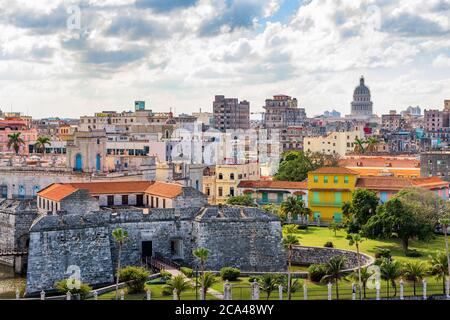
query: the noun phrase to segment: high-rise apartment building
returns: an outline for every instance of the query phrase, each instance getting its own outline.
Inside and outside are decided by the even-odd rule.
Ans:
[[[247,100],[240,101],[236,98],[226,98],[222,95],[216,95],[213,104],[214,128],[221,131],[243,129],[250,129],[250,104]]]

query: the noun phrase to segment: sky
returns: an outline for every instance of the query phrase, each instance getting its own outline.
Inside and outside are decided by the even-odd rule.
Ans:
[[[135,100],[145,100],[149,110],[183,112],[212,111],[213,96],[218,94],[250,101],[251,112],[262,112],[265,99],[277,94],[295,96],[310,117],[334,109],[348,115],[354,89],[362,74],[371,90],[375,113],[380,114],[419,105],[422,109],[443,108],[443,101],[450,98],[450,0],[83,0],[79,1],[61,0],[0,0],[0,110],[19,111],[37,118],[54,116],[77,117],[105,110],[131,110]]]

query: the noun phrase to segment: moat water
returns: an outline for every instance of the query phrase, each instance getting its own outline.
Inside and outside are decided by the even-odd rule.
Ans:
[[[5,266],[0,264],[0,299],[11,298],[15,298],[15,292],[17,287],[22,293],[25,287],[26,279],[25,275],[21,276],[15,274],[12,267]]]

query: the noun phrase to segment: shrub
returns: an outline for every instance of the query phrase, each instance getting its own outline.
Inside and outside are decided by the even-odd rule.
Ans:
[[[334,248],[334,246],[333,242],[329,241],[325,243],[324,246],[324,247],[329,248]]]
[[[220,270],[220,274],[221,278],[225,281],[226,280],[231,281],[235,281],[239,278],[240,274],[240,270],[236,268],[229,267],[225,267]]]
[[[186,267],[181,267],[180,270],[186,277],[191,278],[192,278],[193,274],[193,269]]]
[[[375,251],[375,258],[378,259],[385,258],[390,259],[391,257],[391,251],[388,249],[377,248]]]
[[[160,273],[161,278],[166,281],[171,279],[172,276],[170,272],[163,270],[161,270]]]
[[[120,279],[126,282],[130,293],[138,293],[144,291],[145,283],[150,275],[149,271],[142,267],[132,266],[127,266],[119,270],[119,275]]]
[[[258,276],[256,276],[252,275],[254,276],[249,276],[248,281],[249,283],[258,282],[260,277]]]
[[[92,289],[89,285],[80,281],[78,285],[73,283],[74,279],[65,279],[55,283],[55,287],[60,293],[65,294],[70,291],[71,294],[75,296],[77,295],[79,296],[81,300],[85,299]],[[74,284],[76,288],[69,289],[68,284]]]
[[[409,249],[405,252],[405,256],[408,257],[415,258],[420,257],[423,255],[420,252],[414,249]]]
[[[298,226],[298,229],[301,230],[307,230],[308,229],[308,225],[302,224]]]
[[[316,282],[320,282],[322,278],[326,275],[326,266],[323,264],[313,264],[308,267],[308,269],[309,277],[311,281]]]

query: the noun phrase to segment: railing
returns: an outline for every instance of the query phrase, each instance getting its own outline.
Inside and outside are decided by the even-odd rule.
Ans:
[[[150,262],[150,267],[154,270],[159,271],[167,267],[171,267],[175,269],[180,270],[181,266],[177,263],[170,259],[165,257],[161,254],[160,253],[156,253],[151,257]]]

